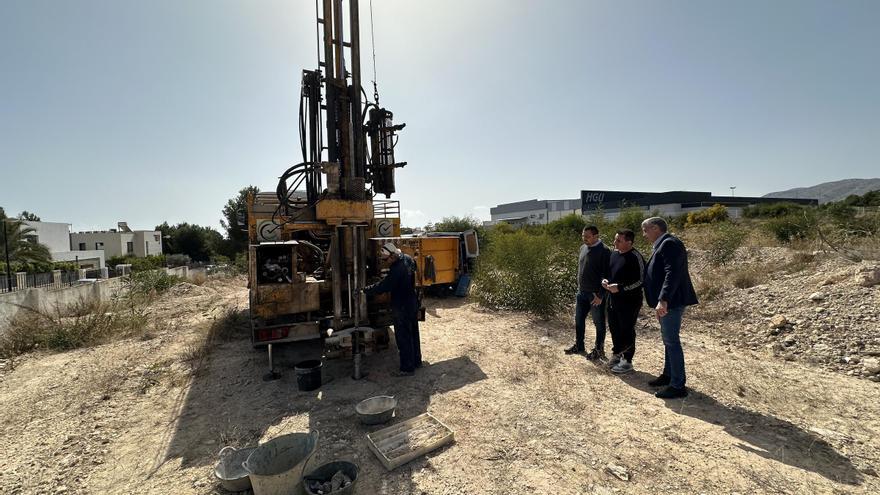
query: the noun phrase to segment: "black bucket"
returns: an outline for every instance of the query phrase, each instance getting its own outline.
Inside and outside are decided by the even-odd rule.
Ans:
[[[297,363],[294,368],[297,378],[297,383],[299,391],[312,391],[320,388],[322,381],[322,362],[319,360],[308,360]]]
[[[358,466],[354,463],[343,461],[338,461],[325,464],[319,467],[307,475],[303,479],[303,487],[307,495],[314,495],[318,492],[312,490],[310,486],[314,481],[323,482],[330,481],[336,472],[342,472],[351,480],[351,484],[346,487],[329,493],[333,495],[345,495],[354,494],[359,470]]]

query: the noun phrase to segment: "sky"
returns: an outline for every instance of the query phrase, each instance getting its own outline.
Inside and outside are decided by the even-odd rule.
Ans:
[[[488,219],[491,206],[520,200],[577,198],[581,189],[666,191],[692,190],[749,196],[840,179],[877,177],[880,132],[880,2],[869,0],[680,1],[670,0],[372,0],[380,102],[405,124],[395,155],[409,164],[396,173],[404,226],[414,227],[452,215]],[[313,0],[0,0],[0,205],[11,215],[27,209],[45,220],[71,223],[74,230],[108,229],[125,220],[135,229],[149,229],[166,220],[219,227],[222,205],[247,184],[273,191],[283,170],[300,161],[297,118],[301,70],[317,67],[315,5]],[[370,55],[369,0],[361,0],[362,68],[369,95],[373,65]]]

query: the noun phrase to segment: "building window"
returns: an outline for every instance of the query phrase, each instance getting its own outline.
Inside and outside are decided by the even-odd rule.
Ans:
[[[98,250],[103,250],[104,248],[104,243],[102,242],[96,242],[95,245],[95,249]]]
[[[128,242],[127,243],[127,253],[129,254],[133,254],[134,252],[134,243],[130,241]]]
[[[154,234],[154,240],[155,242],[159,242],[160,240],[160,234]]]
[[[80,243],[79,244],[79,250],[81,251],[85,251],[86,249],[86,243],[82,242]]]
[[[145,255],[148,256],[150,255],[149,247],[149,243],[147,242],[145,242]]]

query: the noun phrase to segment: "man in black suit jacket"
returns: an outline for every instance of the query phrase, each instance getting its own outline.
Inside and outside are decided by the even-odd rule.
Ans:
[[[664,369],[660,377],[648,383],[653,386],[667,386],[654,395],[661,398],[678,398],[687,396],[684,357],[679,335],[683,313],[686,306],[693,305],[698,303],[688,269],[687,252],[681,240],[667,232],[668,226],[664,219],[656,216],[642,221],[642,231],[648,241],[653,243],[653,251],[647,266],[644,281],[644,290],[647,303],[655,310],[660,323],[665,350]]]

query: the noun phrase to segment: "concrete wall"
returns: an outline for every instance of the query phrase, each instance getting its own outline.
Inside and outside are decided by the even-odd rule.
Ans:
[[[98,281],[60,289],[29,289],[0,294],[0,332],[10,322],[13,317],[21,311],[27,311],[27,308],[45,312],[51,312],[81,301],[108,301],[121,286],[121,278],[110,279]]]
[[[36,230],[27,236],[37,236],[37,242],[46,246],[49,248],[50,253],[70,251],[70,224],[55,222],[45,222],[25,221],[22,223]]]

